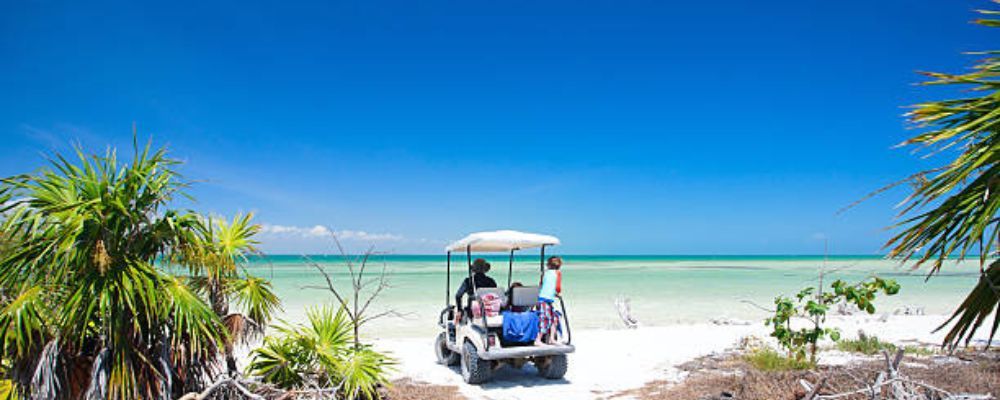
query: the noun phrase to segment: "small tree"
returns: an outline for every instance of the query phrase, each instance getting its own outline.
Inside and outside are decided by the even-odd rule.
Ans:
[[[810,362],[816,362],[817,343],[826,336],[835,341],[839,340],[840,332],[835,328],[824,327],[827,313],[831,306],[844,302],[872,314],[876,311],[873,302],[877,293],[881,291],[890,296],[898,293],[900,286],[893,280],[885,280],[875,276],[852,285],[837,279],[831,286],[833,292],[823,292],[821,283],[818,287],[806,287],[796,294],[794,299],[783,296],[776,297],[774,315],[766,320],[765,324],[772,327],[771,336],[776,338],[789,355],[797,360],[804,360],[808,354]],[[793,328],[792,321],[797,318],[808,320],[813,325],[800,328]]]
[[[291,326],[277,326],[279,335],[265,338],[263,347],[254,350],[248,370],[267,384],[306,395],[322,397],[332,393],[347,399],[377,399],[380,395],[377,388],[389,385],[388,374],[396,361],[361,342],[360,329],[366,323],[378,318],[399,314],[394,309],[369,315],[369,308],[382,292],[390,287],[385,263],[374,278],[369,276],[369,262],[376,253],[370,248],[360,256],[349,256],[335,235],[331,234],[350,274],[350,292],[342,293],[334,284],[334,279],[324,266],[306,257],[308,263],[324,276],[326,286],[306,286],[302,288],[327,290],[335,299],[335,304],[307,310],[308,323]]]
[[[186,278],[189,284],[205,297],[212,309],[227,328],[228,332],[223,349],[227,372],[231,376],[238,372],[233,347],[238,343],[246,344],[262,335],[275,313],[280,310],[280,302],[269,281],[252,275],[245,268],[250,255],[257,253],[255,236],[260,231],[260,226],[252,222],[253,213],[238,214],[229,222],[221,218],[199,216],[185,242],[174,257],[174,261],[187,267],[190,273]],[[234,313],[230,306],[233,302],[238,308]]]
[[[390,287],[388,272],[384,263],[375,277],[368,277],[366,273],[371,272],[368,267],[372,257],[377,255],[372,247],[365,251],[362,255],[354,257],[347,254],[347,253],[334,232],[331,236],[347,267],[350,276],[351,292],[345,295],[340,292],[333,283],[333,279],[323,266],[309,259],[309,264],[324,276],[326,286],[304,286],[305,288],[324,289],[330,292],[343,309],[353,328],[354,348],[360,348],[360,328],[367,323],[379,318],[390,316],[401,316],[403,315],[391,309],[371,315],[368,312],[371,305],[385,289]]]

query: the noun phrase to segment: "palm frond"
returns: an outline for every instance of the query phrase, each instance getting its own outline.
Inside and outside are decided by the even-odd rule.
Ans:
[[[994,315],[993,322],[987,342],[992,342],[1000,325],[1000,307],[998,307],[998,289],[1000,289],[1000,259],[992,263],[976,285],[948,320],[935,330],[941,330],[954,321],[954,327],[945,335],[945,343],[949,343],[953,349],[964,338],[965,345],[969,344],[973,337],[970,333],[975,331],[986,321],[990,314]]]
[[[4,379],[0,379],[0,400],[18,400],[17,389],[14,382],[12,380]]]
[[[30,354],[38,351],[47,339],[45,318],[47,314],[43,297],[43,287],[35,286],[27,289],[16,297],[0,311],[0,350],[0,354],[9,355],[15,357],[26,357]]]
[[[264,331],[262,327],[249,318],[242,314],[236,313],[231,313],[222,318],[223,325],[226,327],[228,339],[226,342],[226,347],[227,351],[232,351],[233,344],[238,343],[246,345],[262,336]]]
[[[985,268],[997,254],[1000,230],[998,215],[1000,206],[1000,122],[1000,52],[991,51],[967,74],[924,73],[930,78],[926,85],[953,85],[967,88],[972,96],[918,104],[908,114],[909,119],[922,132],[900,144],[927,151],[927,155],[956,154],[954,159],[938,168],[913,176],[914,191],[904,202],[900,216],[905,218],[894,227],[901,230],[886,243],[890,256],[904,261],[915,260],[914,269],[929,264],[928,278],[938,272],[949,258],[960,261],[977,252],[982,279],[948,321],[955,323],[945,340],[945,345],[954,346],[962,341],[969,342],[985,318],[997,305],[997,290],[989,294],[983,284],[994,279]],[[975,22],[988,27],[1000,27],[1000,20],[993,19],[995,11],[981,11],[984,17]]]
[[[227,339],[228,334],[223,324],[216,316],[211,308],[200,298],[196,295],[177,277],[167,277],[165,288],[169,296],[170,313],[172,321],[171,325],[178,333],[173,338],[173,346],[186,349],[191,354],[207,358],[211,355],[215,354]]]
[[[337,375],[341,382],[341,391],[347,400],[362,399],[377,399],[379,387],[389,386],[388,374],[395,364],[391,358],[366,346],[356,349],[352,349],[339,365]]]
[[[331,360],[339,359],[340,355],[347,350],[353,339],[353,334],[351,322],[342,306],[323,305],[318,307],[313,307],[307,310],[308,325],[299,330],[299,335],[309,344],[304,346],[317,353],[321,357]]]
[[[277,385],[284,388],[300,387],[305,381],[305,375],[310,364],[310,356],[299,344],[294,337],[283,336],[279,338],[267,337],[262,346],[254,350],[251,354],[251,361],[248,367],[248,372],[261,378],[263,382]]]
[[[280,300],[273,290],[271,283],[265,279],[248,275],[240,278],[233,278],[228,281],[229,286],[229,290],[238,306],[245,311],[246,315],[259,325],[263,326],[269,323],[277,312],[281,310]]]

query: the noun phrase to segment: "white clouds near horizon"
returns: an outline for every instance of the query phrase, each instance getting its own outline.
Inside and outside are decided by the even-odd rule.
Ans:
[[[261,235],[294,236],[305,238],[320,238],[334,236],[338,239],[348,241],[354,240],[359,241],[377,242],[386,241],[401,241],[405,239],[402,235],[387,233],[374,233],[358,230],[344,230],[334,231],[322,225],[316,225],[309,227],[263,224],[261,230]]]
[[[423,253],[438,249],[440,243],[423,239],[412,239],[400,234],[384,232],[370,232],[362,230],[334,230],[322,225],[303,226],[283,225],[263,223],[258,237],[263,251],[270,253],[282,254],[287,253],[326,253],[337,250],[333,240],[334,236],[344,246],[347,251],[362,251],[370,247],[376,247],[381,250],[395,252],[400,251],[418,253]]]

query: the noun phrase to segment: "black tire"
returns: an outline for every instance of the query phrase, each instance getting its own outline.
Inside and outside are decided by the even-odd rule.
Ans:
[[[492,366],[490,361],[481,359],[475,347],[472,343],[466,342],[464,345],[461,357],[461,371],[463,379],[466,383],[473,384],[479,384],[489,380],[492,372]]]
[[[560,354],[558,355],[548,356],[540,362],[535,363],[536,368],[540,376],[547,379],[559,379],[563,378],[568,368],[568,357],[564,354]]]
[[[460,361],[460,355],[457,353],[450,350],[447,345],[448,340],[446,332],[442,332],[438,336],[435,342],[435,351],[437,358],[437,363],[448,366],[452,366],[456,364]]]

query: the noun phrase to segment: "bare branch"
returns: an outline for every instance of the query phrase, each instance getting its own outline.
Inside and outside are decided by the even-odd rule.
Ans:
[[[337,299],[340,304],[346,308],[347,304],[346,302],[334,286],[332,280],[330,276],[325,270],[322,266],[312,260],[308,256],[302,255],[306,259],[308,263],[319,271],[323,275],[327,285],[326,289],[330,291]]]
[[[369,317],[365,317],[359,320],[359,326],[371,321],[381,318],[386,317],[406,318],[406,317],[414,315],[414,313],[402,313],[395,310],[387,310]]]
[[[377,280],[378,284],[375,290],[368,298],[365,302],[360,311],[362,315],[366,312],[369,306],[381,293],[385,289],[391,287],[387,278],[387,272],[384,266]]]
[[[764,311],[772,313],[776,311],[774,309],[770,309],[763,306],[759,305],[751,300],[745,299],[744,300],[740,300],[740,302],[748,304],[754,307]]]
[[[217,381],[200,393],[192,392],[183,396],[178,400],[201,400],[210,398],[214,392],[224,387],[231,387],[237,390],[246,398],[254,400],[264,400],[264,397],[253,393],[245,387],[239,382],[227,376]]]

